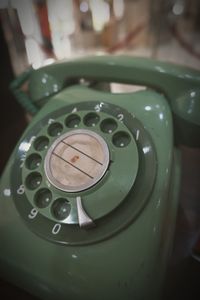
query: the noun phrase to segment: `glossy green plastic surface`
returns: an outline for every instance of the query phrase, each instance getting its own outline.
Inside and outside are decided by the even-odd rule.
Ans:
[[[31,232],[22,220],[14,205],[12,197],[2,196],[1,201],[1,238],[2,242],[0,247],[1,263],[1,268],[4,276],[20,286],[43,298],[56,299],[65,299],[66,295],[71,299],[132,299],[133,295],[137,299],[146,298],[152,295],[152,299],[158,297],[165,269],[169,246],[166,242],[175,220],[171,220],[172,216],[175,212],[174,206],[178,199],[168,195],[171,188],[174,194],[175,181],[171,182],[172,165],[179,167],[173,157],[173,144],[171,114],[164,98],[151,91],[137,93],[133,95],[108,95],[77,87],[73,87],[56,96],[44,107],[33,121],[31,126],[38,122],[45,113],[52,111],[66,104],[79,102],[85,99],[89,101],[96,100],[120,104],[123,98],[123,107],[143,121],[144,128],[151,134],[155,146],[157,158],[157,175],[154,189],[146,204],[131,224],[120,232],[102,242],[80,247],[64,246],[47,241]],[[1,184],[2,193],[7,189],[11,188],[11,194],[15,193],[10,185],[9,166],[8,166]],[[171,219],[163,222],[173,207],[173,214],[169,214]],[[8,164],[13,165],[15,156],[13,156]],[[108,201],[110,196],[103,195]],[[140,188],[145,191],[145,186]],[[146,104],[148,98],[148,109]],[[160,137],[166,136],[164,140]],[[155,276],[157,281],[155,286]]]
[[[1,194],[0,201],[0,262],[1,276],[42,299],[107,299],[111,300],[130,299],[159,299],[172,244],[178,198],[180,179],[180,163],[179,154],[174,145],[174,135],[171,105],[175,118],[196,126],[199,131],[199,116],[192,108],[198,108],[199,102],[198,93],[199,73],[178,67],[141,59],[97,57],[64,64],[55,65],[33,72],[30,78],[30,95],[35,105],[47,102],[34,118],[19,142],[10,159],[1,180],[0,187]],[[124,156],[119,148],[115,151],[112,138],[101,130],[101,123],[92,129],[103,137],[108,145],[112,160],[116,168],[108,170],[107,174],[96,186],[80,193],[85,202],[86,210],[93,216],[96,227],[88,229],[80,228],[74,215],[74,224],[61,224],[64,233],[56,236],[55,232],[56,220],[43,208],[32,211],[35,192],[28,189],[25,182],[32,171],[32,165],[27,168],[27,156],[36,154],[41,156],[41,165],[35,169],[43,179],[42,187],[51,189],[46,180],[42,162],[47,152],[34,151],[34,142],[42,135],[49,139],[49,147],[54,140],[49,134],[50,123],[61,123],[62,133],[70,131],[63,123],[68,115],[76,112],[82,121],[85,114],[92,111],[99,115],[101,122],[109,115],[118,125],[118,129],[132,135],[133,144],[130,143]],[[85,77],[105,81],[141,84],[155,88],[128,94],[113,94],[102,91],[96,91],[80,85],[76,85],[65,88],[66,78]],[[177,100],[187,94],[190,100],[192,96],[190,91],[195,91],[194,101],[189,118],[185,113],[188,109],[186,102],[182,106]],[[120,180],[120,176],[123,172],[123,164],[130,178],[122,177],[122,184],[125,195],[116,192],[111,180]],[[69,195],[52,187],[52,193],[64,197]],[[185,136],[186,142],[190,145],[191,139]],[[86,128],[81,120],[79,128]],[[129,183],[132,179],[132,187],[129,192]],[[165,95],[159,94],[158,90],[164,91]],[[129,149],[135,152],[132,158]],[[135,171],[131,168],[135,160]],[[121,173],[116,172],[117,168],[121,168]],[[125,120],[120,124],[122,115]],[[70,201],[79,194],[75,193]],[[136,144],[138,151],[133,150]],[[107,191],[103,190],[107,183]],[[109,177],[109,171],[113,177]],[[117,154],[120,159],[116,160]]]

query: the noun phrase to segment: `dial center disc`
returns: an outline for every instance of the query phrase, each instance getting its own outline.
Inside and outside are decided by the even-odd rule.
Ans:
[[[45,172],[49,181],[57,188],[67,192],[75,192],[82,191],[96,184],[103,176],[108,168],[109,160],[109,152],[107,144],[101,136],[92,131],[82,129],[84,130],[74,130],[59,137],[51,146],[47,153],[45,160]]]

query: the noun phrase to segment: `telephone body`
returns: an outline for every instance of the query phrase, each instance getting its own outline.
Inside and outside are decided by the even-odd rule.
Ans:
[[[23,135],[10,158],[1,179],[0,216],[0,276],[42,299],[159,299],[166,268],[172,245],[179,191],[181,166],[179,150],[175,145],[181,143],[194,147],[200,146],[200,72],[169,64],[147,59],[122,56],[99,56],[85,58],[51,65],[27,73],[13,83],[12,87],[23,105],[31,111],[37,113]],[[101,91],[79,82],[83,79],[98,82],[120,82],[147,86],[146,90],[125,94],[113,94],[106,90]],[[27,80],[29,84],[29,94],[24,93],[19,86]]]

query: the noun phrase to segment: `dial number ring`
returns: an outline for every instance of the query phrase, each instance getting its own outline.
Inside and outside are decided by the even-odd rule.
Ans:
[[[90,231],[90,234],[85,235],[85,230],[80,228],[76,225],[68,225],[71,223],[56,221],[40,213],[47,208],[38,209],[37,214],[34,214],[34,218],[28,217],[33,209],[34,204],[27,200],[27,191],[21,195],[15,193],[14,197],[16,206],[19,212],[22,216],[29,227],[37,234],[52,241],[73,245],[90,244],[104,239],[117,232],[135,218],[146,202],[152,189],[154,183],[156,172],[156,158],[153,144],[149,135],[144,129],[142,125],[137,119],[132,117],[127,111],[122,108],[115,105],[107,104],[102,108],[102,113],[104,112],[116,120],[118,125],[117,117],[120,112],[124,116],[123,123],[128,128],[127,132],[133,136],[138,148],[140,160],[146,172],[138,172],[141,174],[136,179],[135,188],[130,191],[128,199],[121,204],[119,208],[114,211],[113,214],[100,218],[96,222],[96,227]],[[73,109],[72,105],[63,109],[56,111],[43,119],[40,123],[35,125],[27,135],[25,140],[30,140],[33,134],[37,136],[41,135],[41,128],[45,127],[50,117],[56,119],[65,114],[62,119],[66,118],[66,114],[70,114]],[[27,170],[24,176],[20,167],[21,159],[28,151],[22,151],[19,146],[16,155],[17,158],[13,166],[12,179],[13,188],[16,189],[23,183],[23,178],[32,170]],[[95,102],[87,102],[78,104],[78,115],[81,111],[86,113],[94,108]],[[87,200],[88,191],[84,190],[82,195],[83,205],[88,213],[86,202],[84,196],[85,194]],[[115,128],[114,133],[107,132],[104,134],[110,136],[110,141],[109,148],[113,144],[112,139],[113,134],[116,134],[117,130]],[[44,160],[48,150],[36,150],[36,153],[39,153]],[[126,145],[116,144],[117,151],[122,151],[126,149]],[[42,164],[39,165],[37,172],[42,172]],[[142,150],[144,146],[150,150],[144,153]],[[38,190],[30,191],[30,195],[34,195]],[[98,127],[101,121],[93,128],[98,131]],[[40,188],[44,188],[45,178],[43,181]],[[141,189],[141,185],[145,185],[145,191]],[[101,183],[95,186],[101,189]],[[79,196],[76,193],[74,200]],[[78,222],[73,222],[70,224],[78,224]],[[113,152],[110,156],[113,157]],[[66,194],[68,198],[69,193]]]

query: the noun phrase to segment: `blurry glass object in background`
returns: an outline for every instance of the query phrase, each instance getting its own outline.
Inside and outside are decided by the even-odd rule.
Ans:
[[[4,9],[1,9],[1,19],[5,35],[8,43],[14,70],[16,74],[20,73],[30,65],[36,68],[55,60],[96,53],[103,53],[107,52],[112,53],[119,51],[125,52],[127,49],[136,48],[141,43],[142,38],[138,39],[133,46],[132,42],[136,37],[140,35],[144,27],[148,28],[149,10],[149,0],[135,1],[113,0],[108,1],[102,0],[61,0],[57,1],[49,0],[11,0],[9,1],[4,1]]]
[[[52,0],[5,0],[0,3],[1,7],[1,20],[5,35],[9,48],[12,63],[15,73],[18,74],[25,70],[30,64],[34,69],[57,60],[92,54],[113,53],[124,53],[132,55],[155,57],[162,60],[175,62],[198,68],[200,67],[200,4],[199,0],[60,0],[56,1]]]

